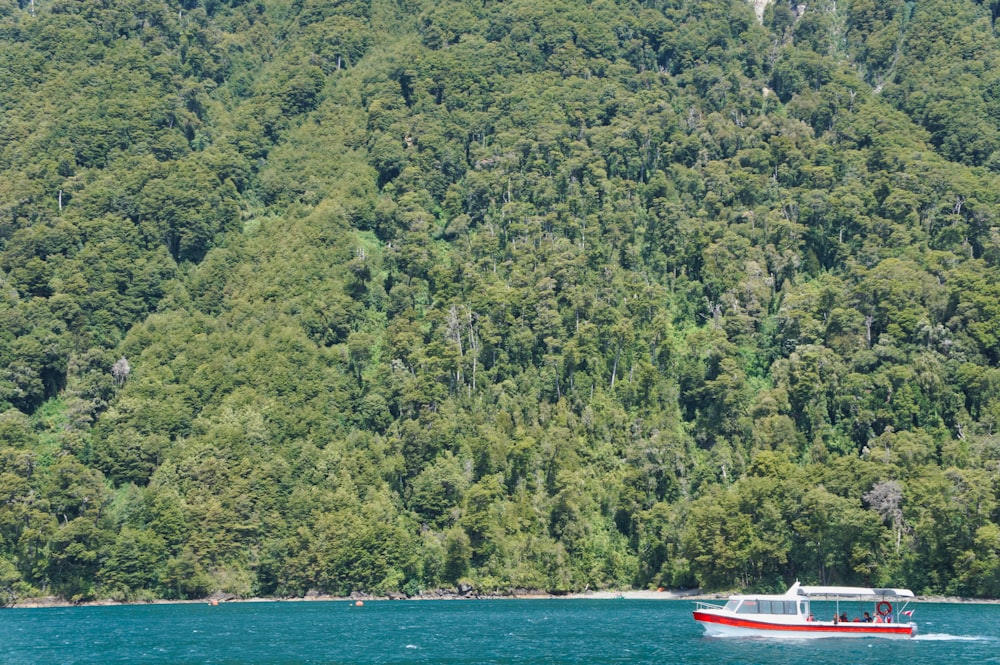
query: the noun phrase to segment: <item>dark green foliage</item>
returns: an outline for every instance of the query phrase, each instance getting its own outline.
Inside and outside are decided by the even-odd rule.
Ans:
[[[0,604],[50,592],[74,599],[196,598],[218,590],[242,596],[412,592],[467,584],[486,592],[638,586],[780,589],[791,580],[910,586],[921,592],[993,597],[1000,594],[1000,546],[995,434],[1000,424],[999,70],[995,3],[969,1],[769,3],[759,20],[743,0],[598,1],[174,2],[22,2],[0,8],[0,524]]]

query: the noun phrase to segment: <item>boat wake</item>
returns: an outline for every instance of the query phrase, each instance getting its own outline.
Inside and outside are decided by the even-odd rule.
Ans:
[[[998,638],[990,636],[975,636],[961,635],[939,634],[930,633],[932,634],[917,635],[912,638],[915,641],[950,641],[973,642],[996,642]]]

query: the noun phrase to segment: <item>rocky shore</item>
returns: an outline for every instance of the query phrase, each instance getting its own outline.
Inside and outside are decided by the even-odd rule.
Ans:
[[[236,602],[303,602],[326,601],[362,602],[385,600],[458,600],[483,599],[642,599],[665,600],[683,598],[717,598],[716,594],[702,596],[698,590],[679,591],[629,590],[608,590],[573,592],[555,592],[533,589],[513,589],[503,593],[481,591],[461,584],[458,588],[441,588],[410,596],[402,593],[390,593],[386,595],[378,595],[356,592],[347,597],[324,594],[316,591],[311,591],[301,597],[260,597],[246,598],[224,593],[217,593],[201,599],[186,600],[121,601],[109,599],[75,602],[56,596],[51,596],[21,599],[12,604],[10,608],[35,608],[131,605],[142,604],[216,604]]]
[[[411,596],[401,593],[378,595],[356,592],[347,597],[324,594],[316,591],[311,591],[301,597],[258,597],[246,598],[224,593],[217,593],[201,599],[182,600],[124,601],[108,599],[74,602],[55,596],[21,599],[9,607],[15,609],[156,604],[209,604],[214,605],[237,602],[306,602],[325,601],[358,602],[408,600],[463,600],[486,599],[618,599],[641,600],[726,600],[728,593],[703,593],[699,590],[607,590],[572,592],[554,592],[532,589],[513,589],[503,593],[484,592],[464,585],[457,588],[445,588],[432,590]],[[921,596],[914,599],[916,602],[999,604],[1000,599],[978,599],[938,596]]]

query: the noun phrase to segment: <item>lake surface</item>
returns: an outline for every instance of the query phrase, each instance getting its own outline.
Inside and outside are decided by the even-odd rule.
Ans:
[[[376,664],[433,663],[443,665],[522,663],[553,665],[638,663],[827,664],[1000,663],[1000,605],[911,603],[921,635],[913,640],[835,639],[804,641],[706,637],[690,616],[695,603],[687,600],[550,600],[412,601],[368,601],[360,608],[346,602],[283,602],[123,606],[0,610],[0,664],[138,663]],[[813,602],[814,613],[821,617],[822,603]]]

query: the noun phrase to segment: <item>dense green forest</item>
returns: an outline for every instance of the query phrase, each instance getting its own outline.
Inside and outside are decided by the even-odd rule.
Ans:
[[[790,581],[908,586],[918,592],[1000,598],[1000,49],[998,0],[830,0],[756,7],[741,0],[0,0],[0,605],[47,593],[75,600],[401,592],[470,586],[484,593],[622,588],[782,589]]]

